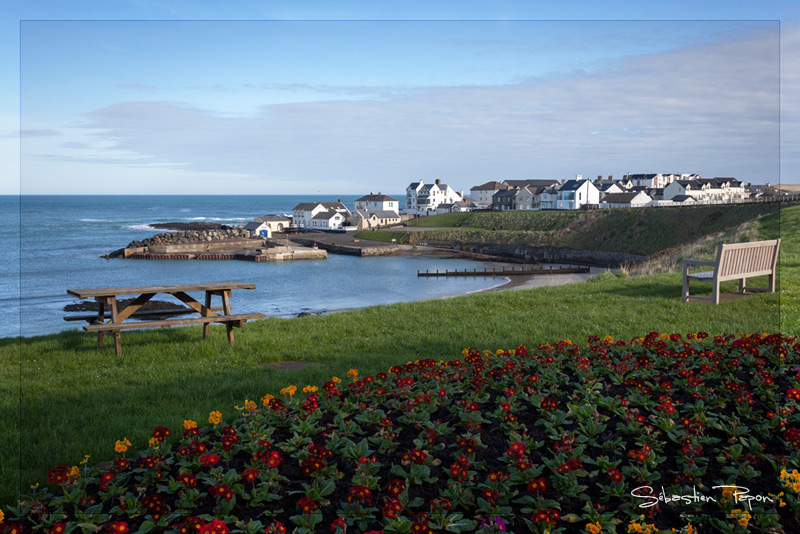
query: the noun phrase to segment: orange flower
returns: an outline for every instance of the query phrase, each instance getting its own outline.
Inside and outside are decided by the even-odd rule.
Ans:
[[[213,424],[215,425],[220,423],[221,421],[222,416],[221,412],[217,411],[212,411],[209,415],[209,423]]]

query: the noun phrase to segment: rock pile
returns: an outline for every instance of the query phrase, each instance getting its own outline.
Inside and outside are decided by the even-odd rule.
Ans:
[[[206,230],[200,231],[194,230],[182,232],[170,232],[158,234],[150,238],[145,239],[141,241],[136,240],[128,244],[127,248],[144,247],[163,245],[183,244],[234,239],[244,239],[249,237],[249,232],[245,230],[241,225],[236,227],[225,227],[218,229]]]

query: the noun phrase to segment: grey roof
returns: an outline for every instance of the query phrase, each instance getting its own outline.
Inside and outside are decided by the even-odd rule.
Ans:
[[[513,187],[538,186],[549,186],[558,183],[558,181],[554,179],[527,179],[525,180],[507,180],[504,182]]]
[[[314,209],[317,205],[317,203],[301,203],[299,204],[293,208],[293,211],[300,210],[306,211],[310,211]]]
[[[683,202],[689,200],[696,200],[692,197],[687,195],[677,195],[671,198],[672,201],[680,202]]]
[[[399,214],[393,211],[387,210],[380,210],[374,211],[369,212],[369,216],[375,215],[379,218],[388,219],[395,218],[399,218]]]
[[[265,223],[259,222],[248,222],[244,227],[245,230],[256,230]]]
[[[595,182],[595,186],[601,191],[606,191],[611,188],[611,187],[616,185],[618,188],[622,189],[617,182],[605,182],[599,183]]]
[[[312,219],[321,220],[328,220],[335,216],[336,215],[342,215],[338,212],[334,211],[325,211],[327,212],[322,212],[318,213],[312,217]]]
[[[505,190],[509,189],[512,186],[496,181],[491,181],[484,184],[477,186],[472,187],[471,190],[488,190],[492,191]]]
[[[377,201],[381,202],[388,201],[396,201],[398,200],[389,196],[381,194],[373,194],[371,193],[355,200],[355,202],[366,201]]]
[[[614,203],[630,203],[640,193],[609,193],[603,198],[603,202]]]
[[[585,183],[592,183],[587,180],[569,180],[563,184],[559,189],[561,191],[573,191],[578,189]]]
[[[267,215],[262,217],[263,220],[266,221],[276,222],[291,221],[291,218],[286,216],[280,215]]]
[[[507,190],[502,190],[495,193],[492,197],[493,199],[496,198],[510,197],[509,198],[516,196],[518,190],[514,189],[509,189]]]

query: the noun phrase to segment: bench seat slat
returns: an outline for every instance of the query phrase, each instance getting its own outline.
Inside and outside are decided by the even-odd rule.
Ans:
[[[242,323],[252,319],[266,318],[267,314],[255,313],[250,313],[246,314],[223,315],[204,317],[199,317],[137,322],[138,323],[102,324],[93,324],[84,326],[83,329],[87,331],[112,331],[116,330],[171,326],[210,323]]]

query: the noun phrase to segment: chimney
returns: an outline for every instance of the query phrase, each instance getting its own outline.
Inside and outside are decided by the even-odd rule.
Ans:
[[[613,182],[614,180],[613,175],[609,175],[608,178],[609,181]]]
[[[576,174],[576,180],[579,181],[583,180],[582,174]]]
[[[436,179],[435,182],[436,185],[440,185],[441,181],[440,179]]]

